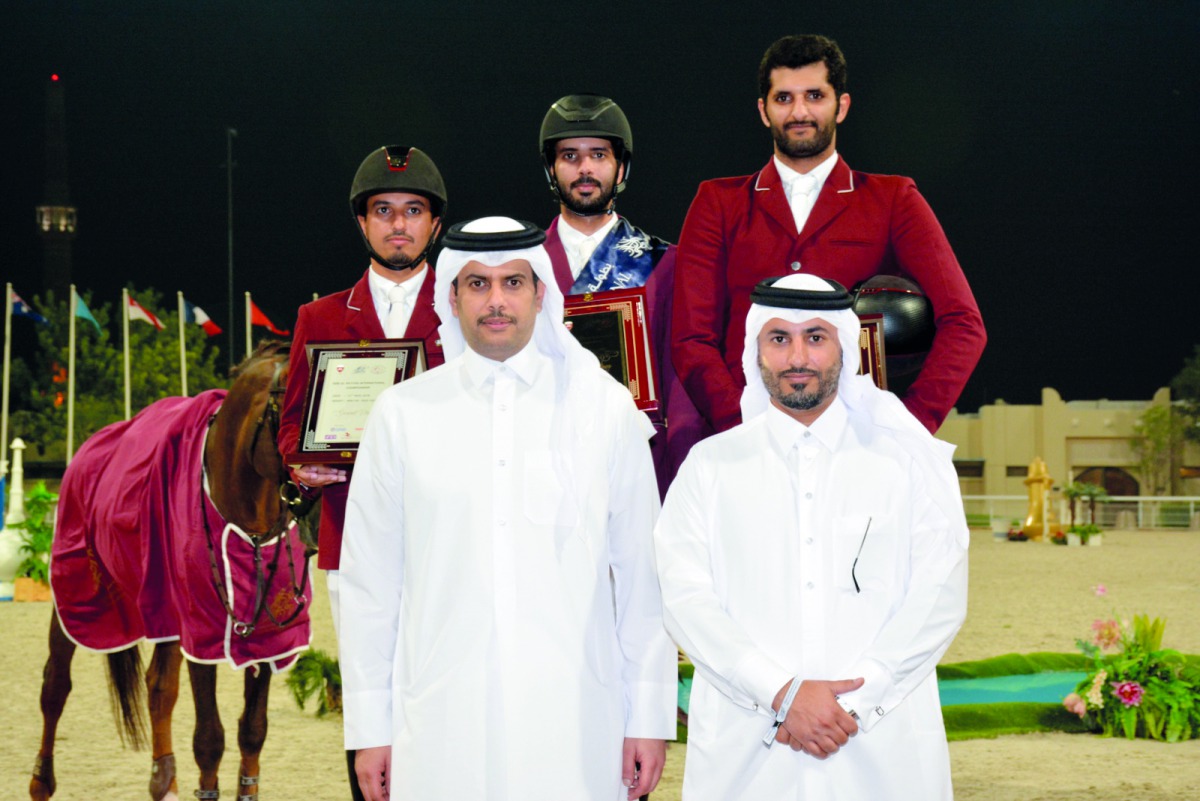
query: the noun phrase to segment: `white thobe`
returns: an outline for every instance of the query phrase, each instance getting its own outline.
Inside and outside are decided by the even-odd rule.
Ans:
[[[962,499],[935,497],[935,484],[890,431],[849,412],[840,397],[808,428],[773,407],[742,425],[696,445],[670,488],[655,534],[667,629],[697,666],[690,704],[688,751],[683,794],[684,801],[895,799],[935,800],[951,798],[949,763],[934,668],[960,627],[966,613],[967,531],[964,520],[951,521],[943,511]],[[773,698],[795,675],[814,680],[866,679],[862,689],[840,696],[860,715],[860,732],[824,762],[779,744],[769,749],[761,743],[773,720]]]
[[[621,756],[624,737],[673,739],[677,681],[675,650],[663,628],[651,533],[659,505],[643,420],[626,390],[596,367],[572,379],[567,403],[557,396],[562,363],[545,357],[532,345],[500,365],[471,352],[384,392],[372,409],[359,450],[349,496],[341,565],[342,619],[341,657],[348,750],[392,743],[391,798],[428,800],[622,799]],[[570,425],[559,425],[568,402]]]

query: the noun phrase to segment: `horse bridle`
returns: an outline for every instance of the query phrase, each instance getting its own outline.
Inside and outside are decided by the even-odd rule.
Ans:
[[[204,491],[201,487],[201,511],[214,586],[236,634],[246,639],[254,633],[259,619],[264,611],[275,626],[281,629],[291,623],[305,608],[308,601],[302,591],[307,582],[309,562],[306,554],[300,578],[297,582],[291,537],[282,537],[287,553],[293,593],[296,604],[295,610],[283,620],[278,620],[267,602],[267,592],[276,573],[283,548],[276,547],[274,556],[265,573],[263,567],[262,546],[282,536],[288,528],[289,512],[301,506],[302,502],[288,498],[287,487],[289,483],[286,467],[281,464],[279,479],[280,512],[275,524],[264,534],[244,532],[250,541],[254,552],[256,596],[252,615],[249,621],[239,621],[229,599],[228,591],[217,562],[211,529],[209,524]],[[281,418],[280,397],[287,391],[281,381],[284,359],[277,359],[267,393],[267,399],[259,416],[248,449],[248,461],[252,464],[260,435],[265,428],[273,441],[277,441]],[[215,412],[209,419],[210,427],[217,417]]]

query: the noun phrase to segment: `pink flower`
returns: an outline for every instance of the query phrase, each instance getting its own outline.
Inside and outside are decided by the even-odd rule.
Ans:
[[[1086,715],[1087,709],[1087,704],[1078,694],[1073,692],[1063,699],[1063,704],[1066,709],[1082,718]]]
[[[1107,594],[1107,587],[1103,584],[1097,584],[1091,589],[1097,597],[1105,597]]]
[[[1111,619],[1107,620],[1095,620],[1092,625],[1093,633],[1093,642],[1102,649],[1107,649],[1115,647],[1120,643],[1121,635],[1121,628],[1117,621]]]
[[[1143,688],[1139,683],[1130,681],[1112,683],[1113,691],[1117,698],[1127,707],[1139,706],[1143,696]]]

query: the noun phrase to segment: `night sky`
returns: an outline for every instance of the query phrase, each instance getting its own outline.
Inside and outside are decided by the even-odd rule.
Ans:
[[[975,291],[989,334],[988,348],[958,407],[964,412],[989,402],[1037,403],[1043,386],[1056,387],[1066,399],[1146,399],[1175,375],[1200,338],[1196,325],[1200,158],[1200,8],[1194,0],[1144,2],[844,3],[821,9],[777,2],[657,2],[581,5],[559,2],[111,2],[4,1],[0,9],[0,144],[0,275],[29,301],[40,285],[41,252],[33,210],[43,199],[46,82],[58,72],[66,89],[70,187],[80,222],[74,248],[74,282],[114,305],[127,282],[185,296],[227,325],[225,127],[234,127],[234,249],[236,303],[247,289],[276,324],[290,328],[300,302],[350,286],[367,264],[346,200],[355,168],[368,151],[383,144],[418,144],[436,160],[449,187],[449,222],[496,213],[547,223],[555,212],[538,162],[537,131],[549,103],[568,92],[593,91],[615,98],[632,120],[634,167],[618,209],[650,232],[675,240],[697,184],[705,178],[754,172],[771,156],[770,140],[755,111],[757,62],[769,42],[787,33],[820,32],[837,40],[848,58],[852,108],[838,135],[838,150],[853,169],[913,176],[938,216]]]

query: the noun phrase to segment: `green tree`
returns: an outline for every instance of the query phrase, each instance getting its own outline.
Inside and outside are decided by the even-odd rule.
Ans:
[[[119,303],[95,303],[87,291],[82,296],[101,330],[82,318],[76,318],[75,387],[75,447],[101,428],[124,418],[124,384]],[[65,447],[67,416],[66,399],[70,311],[67,302],[50,293],[36,299],[36,306],[49,323],[38,327],[38,349],[29,370],[29,387],[23,409],[13,414],[9,432],[38,447],[40,452],[59,454]],[[181,393],[179,365],[178,315],[154,289],[136,291],[130,286],[131,294],[165,324],[162,332],[141,321],[130,321],[131,384],[131,407],[134,414],[156,400]],[[199,326],[184,325],[189,394],[229,384],[217,371],[218,352]]]
[[[1187,419],[1183,434],[1186,438],[1195,441],[1200,441],[1200,345],[1196,345],[1193,355],[1185,361],[1183,369],[1172,380],[1170,386],[1173,398],[1179,411]]]
[[[1134,436],[1131,440],[1132,447],[1138,458],[1143,480],[1149,487],[1152,495],[1176,494],[1185,430],[1188,423],[1175,407],[1168,405],[1153,405],[1146,409],[1134,425]]]

